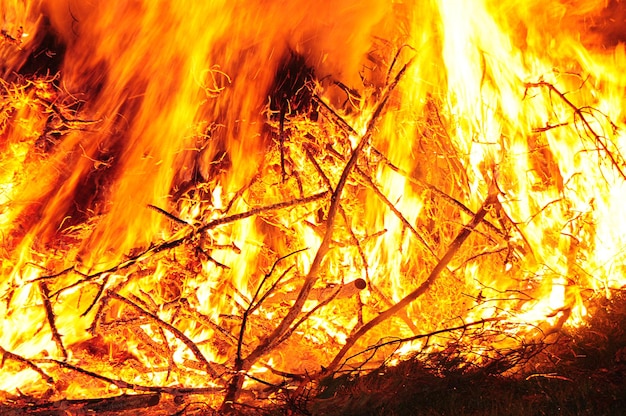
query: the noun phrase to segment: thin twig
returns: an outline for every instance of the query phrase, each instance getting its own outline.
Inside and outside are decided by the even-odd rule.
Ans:
[[[259,306],[266,296],[261,299],[257,305],[255,305],[256,300],[264,284],[271,276],[279,262],[286,259],[291,256],[306,250],[309,248],[307,248],[297,250],[279,258],[274,262],[269,272],[265,274],[265,275],[258,286],[256,291],[243,314],[242,320],[240,328],[237,346],[237,355],[235,363],[235,371],[239,371],[242,369],[237,367],[242,361],[241,349],[243,342],[246,324],[250,313]]]
[[[474,255],[466,259],[458,266],[454,269],[453,268],[452,272],[455,273],[461,269],[466,265],[484,256],[490,256],[492,255],[501,253],[509,250],[509,247],[502,247],[500,248],[496,248],[492,250],[487,250]]]
[[[365,254],[357,237],[348,220],[348,217],[343,207],[344,206],[339,206],[341,214],[347,229],[349,232],[352,242],[356,247],[360,257],[363,264],[363,268],[366,277],[366,281],[370,282],[369,276],[368,263]],[[333,188],[329,178],[327,176],[323,171],[312,153],[306,144],[304,147],[306,154],[308,158],[314,166],[316,170],[329,189],[332,190]]]
[[[328,105],[325,101],[315,94],[313,94],[312,99],[315,103],[319,105],[322,110],[322,114],[326,113],[328,119],[336,124],[343,130],[352,135],[358,136],[358,132],[335,111]]]
[[[391,64],[390,64],[386,75],[386,79],[385,83],[389,83],[389,81],[391,78],[392,72],[399,58],[401,53],[404,48],[407,48],[416,53],[419,53],[415,48],[408,44],[402,44],[398,49],[394,55]]]
[[[91,303],[88,307],[80,316],[83,317],[87,316],[89,313],[97,303],[103,294],[107,284],[109,280],[109,275],[108,275],[106,276],[105,276],[102,283],[99,287],[95,297],[94,298]]]
[[[237,339],[228,329],[224,328],[211,320],[211,319],[195,309],[190,305],[188,300],[183,298],[179,302],[180,306],[184,306],[181,313],[185,316],[194,320],[194,321],[211,329],[215,332],[218,332],[225,336],[227,341],[232,345],[236,345]]]
[[[270,287],[257,302],[257,303],[251,306],[250,313],[252,313],[258,309],[263,303],[274,291],[278,285],[283,279],[296,265],[292,265],[286,269],[275,281]]]
[[[286,110],[283,108],[281,108],[279,116],[279,145],[280,155],[281,177],[281,181],[284,183],[286,179],[285,160],[285,128]]]
[[[333,186],[330,180],[321,167],[315,158],[308,145],[305,144],[304,146],[305,153],[324,183],[331,192],[335,192]]]
[[[369,268],[366,256],[360,242],[351,226],[346,212],[342,205],[339,206],[340,213],[352,240],[352,244],[356,247],[362,262],[364,272],[366,281],[370,284]],[[305,151],[307,156],[314,166],[326,184],[328,188],[332,190],[333,188],[329,178],[325,174],[319,165],[309,148],[305,145]]]
[[[191,225],[190,223],[159,207],[151,204],[148,204],[148,208],[152,209],[157,212],[163,215],[174,222],[187,226]]]
[[[337,286],[330,295],[325,299],[320,302],[303,316],[284,333],[280,339],[277,344],[280,344],[288,339],[293,333],[301,324],[305,322],[316,312],[321,308],[325,306],[337,297],[337,296],[341,291],[344,286],[342,285],[337,285]]]
[[[374,345],[346,358],[345,362],[367,352],[379,349],[385,346],[395,344],[402,344],[424,338],[429,338],[441,334],[461,330],[465,330],[471,327],[485,324],[485,323],[501,321],[505,319],[501,317],[495,317],[491,318],[486,318],[481,320],[468,323],[458,326],[449,328],[445,328],[427,333],[404,338],[395,339]]]
[[[433,256],[435,260],[440,261],[437,255],[417,230],[404,216],[384,194],[367,174],[359,168],[354,169],[360,174],[362,178],[375,194],[396,216],[403,224],[406,227],[412,232],[427,250]]]
[[[416,185],[426,188],[442,198],[453,206],[455,206],[470,216],[476,215],[473,211],[463,203],[435,186],[421,180],[417,179],[404,170],[397,166],[387,158],[387,156],[373,146],[371,148],[372,152],[382,159],[389,168],[395,172],[401,175],[410,182]],[[504,236],[504,232],[490,222],[485,219],[484,224],[498,235]]]

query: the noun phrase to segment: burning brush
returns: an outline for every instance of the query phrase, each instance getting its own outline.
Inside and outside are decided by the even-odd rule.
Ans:
[[[281,400],[303,413],[311,411],[306,400],[333,398],[341,389],[336,383],[428,356],[434,373],[485,371],[498,374],[528,371],[534,358],[564,331],[584,324],[592,299],[622,287],[626,230],[620,215],[625,180],[623,95],[623,40],[609,24],[611,43],[598,34],[607,10],[591,1],[576,3],[473,1],[330,2],[325,6],[275,2],[263,4],[193,2],[184,9],[173,2],[133,1],[121,5],[44,1],[3,2],[0,132],[0,223],[2,234],[0,297],[0,352],[3,357],[0,390],[8,410],[28,407],[32,413],[126,411],[157,406],[172,413],[253,412]]]

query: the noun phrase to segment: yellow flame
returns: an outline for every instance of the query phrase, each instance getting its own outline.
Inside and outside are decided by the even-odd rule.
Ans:
[[[624,287],[626,229],[622,211],[626,201],[624,100],[626,87],[626,32],[611,21],[615,6],[602,0],[554,1],[441,0],[284,2],[210,1],[181,5],[173,1],[87,2],[2,0],[0,144],[0,347],[30,360],[61,356],[59,338],[71,360],[78,360],[80,345],[91,342],[110,353],[92,352],[115,368],[119,349],[151,372],[141,375],[128,364],[122,375],[136,384],[204,383],[186,373],[170,377],[166,366],[201,367],[199,356],[232,369],[237,348],[248,354],[289,312],[306,277],[317,279],[304,308],[306,314],[326,301],[322,294],[360,278],[367,280],[366,290],[347,289],[314,313],[264,362],[253,363],[249,372],[271,378],[267,365],[305,372],[317,370],[364,324],[420,287],[493,188],[500,194],[486,219],[424,294],[395,317],[371,330],[356,346],[366,348],[389,336],[400,338],[433,331],[455,320],[501,319],[510,333],[533,336],[532,328],[584,323],[588,293]],[[347,177],[333,229],[331,247],[315,276],[308,276],[329,226],[329,195],[310,203],[293,203],[289,209],[261,209],[336,189],[348,160],[364,135],[369,139],[353,171]],[[47,63],[59,70],[58,75],[26,73],[43,36],[52,32],[67,50]],[[40,374],[15,364],[0,380],[0,390],[11,391],[42,379]],[[414,59],[380,115],[373,112],[388,86],[408,60]],[[304,92],[327,104],[305,115],[288,96]],[[431,345],[419,340],[403,344],[396,352],[398,358],[445,341],[434,337]],[[304,72],[309,78],[293,92],[280,90]],[[303,58],[300,66],[276,79],[292,57]],[[66,388],[67,395],[89,394],[76,382]],[[492,350],[477,344],[473,352],[481,361]],[[138,306],[134,309],[110,297],[112,292]],[[111,329],[105,340],[96,335],[99,324]]]

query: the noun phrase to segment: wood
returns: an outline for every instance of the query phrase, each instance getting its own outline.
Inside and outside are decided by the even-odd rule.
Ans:
[[[41,416],[58,416],[71,414],[73,415],[113,413],[118,414],[129,411],[135,411],[134,414],[139,414],[134,410],[141,409],[147,409],[158,405],[161,401],[161,393],[149,393],[147,394],[139,394],[133,395],[125,394],[113,397],[77,400],[62,400],[36,405],[24,405],[17,407],[0,408],[0,414],[4,416],[38,415]]]

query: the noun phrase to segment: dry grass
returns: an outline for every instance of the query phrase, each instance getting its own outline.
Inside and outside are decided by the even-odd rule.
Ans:
[[[563,329],[553,343],[547,344],[521,368],[499,372],[492,366],[466,370],[432,366],[437,362],[441,363],[441,358],[433,355],[426,361],[415,359],[406,361],[395,367],[386,368],[362,377],[334,379],[320,388],[320,392],[308,392],[308,396],[291,400],[267,413],[275,415],[289,414],[316,415],[473,415],[622,415],[626,406],[626,293],[616,291],[611,299],[597,298],[590,309],[591,318],[585,326],[577,329]]]

